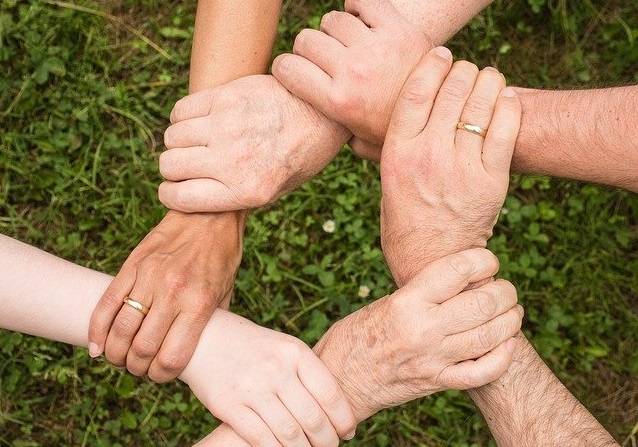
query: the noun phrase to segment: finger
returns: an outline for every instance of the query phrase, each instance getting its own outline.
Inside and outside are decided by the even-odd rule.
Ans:
[[[373,1],[365,0],[346,0],[344,4],[344,10],[349,13],[359,17],[361,21],[371,28],[375,28],[383,26],[393,26],[395,22],[399,20],[400,16],[397,10],[389,0],[377,0]]]
[[[506,280],[499,279],[485,284],[478,288],[463,292],[450,299],[434,310],[437,314],[444,330],[443,335],[447,336],[464,332],[476,328],[513,308],[517,302],[517,293],[515,287]]]
[[[243,406],[241,409],[235,409],[227,415],[219,414],[219,418],[231,426],[236,433],[238,435],[253,447],[257,446],[262,447],[281,447],[281,444],[279,443],[269,427],[260,416],[251,409]]]
[[[205,146],[193,146],[171,149],[167,150],[160,154],[159,163],[160,174],[166,179],[172,181],[179,181],[197,178],[215,178],[218,174],[218,168],[219,153]]]
[[[132,374],[138,376],[143,376],[147,374],[152,361],[160,350],[167,334],[176,316],[177,310],[168,308],[155,300],[148,314],[144,319],[133,340],[130,348],[127,354],[126,362],[127,370]]]
[[[320,31],[312,29],[304,29],[296,36],[293,48],[293,54],[303,57],[314,64],[328,75],[332,76],[338,68],[341,60],[344,56],[345,48],[342,43],[330,36]]]
[[[218,94],[216,89],[200,91],[187,96],[177,101],[170,114],[170,121],[173,125],[178,122],[195,118],[207,116],[210,110],[210,104],[214,103]]]
[[[355,136],[354,136],[348,141],[348,145],[357,156],[364,159],[378,163],[380,162],[382,148],[380,146],[369,143]]]
[[[400,138],[414,138],[422,132],[429,118],[437,93],[449,72],[452,62],[451,52],[446,47],[436,47],[427,53],[408,78],[402,89],[394,109],[389,128],[388,133]]]
[[[494,349],[477,359],[464,361],[448,367],[442,374],[441,379],[447,383],[449,383],[451,388],[462,390],[479,387],[492,382],[501,377],[508,369],[512,362],[517,343],[514,338],[509,338]]]
[[[496,103],[501,90],[505,87],[505,80],[499,71],[491,67],[487,67],[479,72],[474,88],[467,101],[461,115],[460,121],[477,126],[486,130],[489,128]],[[473,164],[477,164],[481,159],[481,154],[484,144],[484,137],[464,129],[457,129],[456,134],[455,145],[460,151],[468,156]]]
[[[272,396],[257,399],[250,408],[257,413],[272,431],[279,443],[285,447],[310,447],[310,444],[302,428],[294,417],[278,397]]]
[[[89,342],[89,352],[92,357],[96,357],[102,354],[106,343],[107,337],[114,321],[123,304],[124,297],[128,295],[133,287],[136,275],[136,270],[128,268],[126,262],[118,274],[109,285],[103,294],[92,313],[89,326],[88,340]]]
[[[322,17],[320,25],[320,30],[335,39],[346,47],[350,46],[354,43],[360,43],[370,36],[371,32],[369,28],[359,19],[350,13],[339,11],[330,11]]]
[[[452,335],[445,339],[445,352],[449,353],[448,358],[457,362],[477,358],[489,352],[509,338],[514,336],[521,328],[523,313],[522,307],[517,304],[513,308],[482,325],[462,333]]]
[[[323,363],[313,353],[308,353],[307,359],[299,364],[298,375],[301,382],[306,389],[321,407],[329,419],[332,425],[341,439],[348,439],[352,437],[356,427],[357,422],[351,407],[342,390],[335,379]]]
[[[330,95],[332,84],[332,78],[324,71],[312,62],[305,58],[294,54],[283,54],[275,58],[272,65],[272,74],[282,85],[294,95],[312,105],[319,110],[323,111],[327,111],[328,104],[327,99]]]
[[[153,357],[148,372],[149,378],[155,382],[160,383],[166,382],[173,379],[179,375],[186,366],[196,348],[199,338],[208,320],[201,318],[190,312],[181,312],[177,316],[170,327],[157,355]]]
[[[288,383],[285,388],[278,393],[278,397],[294,417],[302,429],[311,445],[315,447],[324,446],[339,446],[339,437],[329,419],[317,402],[303,386],[299,383]]]
[[[231,190],[223,183],[213,179],[195,179],[179,182],[164,182],[160,184],[158,191],[158,195],[160,202],[170,209],[187,213],[202,212],[220,212],[241,210],[247,208],[235,196]]]
[[[493,116],[485,140],[483,152],[483,164],[487,172],[493,176],[509,176],[509,171],[514,149],[520,126],[521,114],[521,106],[520,101],[514,89],[509,87],[502,90],[497,100]]]
[[[445,256],[434,261],[427,266],[397,292],[409,299],[416,297],[422,297],[430,303],[439,304],[457,295],[470,284],[493,276],[498,272],[499,262],[495,255],[486,249],[476,248]]]
[[[127,304],[123,304],[115,319],[107,337],[105,348],[105,355],[108,361],[116,366],[124,366],[126,363],[126,357],[135,336],[140,327],[145,316],[142,312]],[[139,298],[135,286],[129,295],[129,297],[149,309],[151,304],[143,298]]]
[[[164,145],[169,149],[190,147],[193,146],[207,146],[209,142],[209,129],[216,127],[208,114],[207,116],[193,118],[180,121],[168,127],[164,134]]]
[[[430,136],[439,140],[443,143],[435,146],[437,148],[445,149],[454,143],[454,139],[461,116],[466,103],[474,88],[478,75],[478,68],[472,63],[465,61],[458,61],[454,63],[437,96],[431,113],[430,120],[434,134]]]

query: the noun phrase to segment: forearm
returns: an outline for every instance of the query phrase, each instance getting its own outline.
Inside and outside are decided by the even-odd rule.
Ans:
[[[84,347],[88,344],[87,336],[90,317],[96,304],[112,278],[107,275],[82,267],[0,234],[0,327],[7,329]]]
[[[549,446],[573,447],[592,446],[601,447],[618,445],[612,437],[556,377],[546,365],[521,332],[517,338],[518,344],[514,360],[507,373],[496,381],[468,392],[483,414],[497,443],[501,447],[514,446],[518,447]]]
[[[404,17],[417,26],[432,40],[434,45],[442,45],[453,36],[466,24],[483,9],[493,2],[493,0],[476,0],[444,1],[428,0],[424,1],[404,0],[390,0]]]
[[[518,172],[542,174],[616,186],[638,192],[638,140],[633,133],[636,124],[635,105],[638,101],[638,86],[567,91],[555,91],[524,89],[517,89],[523,108],[522,124],[511,167]]]
[[[191,93],[216,86],[237,78],[265,72],[271,57],[281,6],[280,0],[248,0],[240,2],[224,0],[199,0],[197,10],[191,57],[191,67],[189,89]]]

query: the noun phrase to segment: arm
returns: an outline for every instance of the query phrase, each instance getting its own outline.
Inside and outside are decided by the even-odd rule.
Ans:
[[[550,91],[526,89],[517,89],[523,106],[522,124],[512,163],[513,168],[520,172],[536,173],[606,184],[638,192],[638,140],[635,136],[635,106],[638,101],[638,86],[599,89],[564,91]]]
[[[385,2],[368,2],[350,0],[346,2],[347,10],[358,17],[344,13],[333,13],[323,18],[322,32],[304,31],[295,42],[294,54],[278,56],[273,65],[273,73],[286,87],[334,120],[343,124],[355,134],[350,144],[358,155],[379,161],[380,147],[386,135],[391,114],[401,86],[422,55],[413,42],[423,42],[423,35],[418,26],[403,18]],[[518,89],[523,111],[521,130],[514,153],[512,167],[519,172],[538,173],[580,180],[597,182],[638,191],[638,176],[632,168],[638,164],[638,145],[631,130],[634,105],[638,99],[638,86],[591,90],[553,91]]]
[[[176,105],[171,116],[173,124],[166,132],[165,143],[168,149],[160,158],[160,171],[166,180],[160,187],[160,200],[169,208],[187,212],[218,211],[259,207],[274,201],[312,177],[331,161],[351,135],[344,127],[325,117],[326,110],[319,108],[321,114],[290,93],[277,82],[259,77],[232,82],[220,88],[185,98]],[[490,0],[451,2],[397,0],[396,5],[400,13],[414,20],[417,33],[426,28],[429,38],[423,48],[426,52],[436,42],[444,41],[491,1]],[[290,86],[298,83],[314,88],[307,78],[300,76],[284,85],[296,95],[297,91]],[[416,42],[409,35],[401,35],[402,41]],[[240,162],[244,169],[239,170],[234,167]],[[367,2],[372,6],[382,2]],[[275,63],[272,73],[277,74]],[[365,2],[346,2],[360,4]]]
[[[190,361],[179,377],[190,386],[196,396],[214,415],[228,422],[253,446],[280,445],[335,445],[340,437],[354,430],[355,420],[349,405],[333,376],[307,346],[293,337],[263,328],[241,317],[220,309],[207,322]],[[110,276],[79,266],[0,234],[0,327],[84,347],[88,345],[87,334],[89,318],[94,305],[111,280]]]
[[[435,103],[431,91],[433,83],[441,81],[428,67],[427,58],[409,77],[399,97],[383,148],[381,163],[382,197],[382,244],[395,278],[402,281],[410,280],[415,272],[431,261],[420,254],[425,246],[438,245],[440,255],[463,248],[473,241],[464,239],[453,230],[458,223],[446,225],[445,236],[433,239],[431,229],[437,229],[436,221],[458,205],[459,216],[473,215],[477,208],[492,214],[492,221],[472,218],[472,225],[464,231],[481,235],[495,223],[498,209],[483,207],[481,198],[504,199],[508,182],[509,162],[517,135],[520,106],[512,88],[490,93],[489,79],[495,82],[494,73],[484,70],[476,77],[469,76],[470,70],[466,64],[455,63],[448,80],[459,67],[465,72],[465,80],[448,89],[443,82]],[[499,446],[600,446],[617,445],[608,433],[567,390],[546,366],[520,332],[514,361],[501,379],[469,392],[484,415]],[[490,128],[484,138],[456,129],[454,124],[462,120]],[[424,216],[420,226],[408,223],[420,215]],[[450,169],[454,169],[454,181],[447,185]],[[395,250],[406,244],[419,249]],[[449,245],[446,235],[450,233],[455,244]],[[473,145],[478,151],[475,158],[471,157]],[[445,135],[451,131],[457,134],[451,139]],[[480,178],[491,178],[492,184],[485,183]],[[431,147],[432,139],[442,148]],[[474,86],[472,93],[462,86]],[[456,109],[455,115],[445,118]],[[442,200],[436,200],[443,193]]]
[[[133,251],[126,260],[116,278],[109,286],[94,311],[89,330],[91,356],[97,356],[104,352],[108,360],[119,366],[125,366],[135,375],[147,375],[155,381],[165,381],[175,377],[185,366],[207,321],[217,306],[227,307],[232,293],[232,285],[240,262],[243,234],[247,213],[242,212],[219,215],[203,214],[185,214],[170,210],[163,219]],[[265,71],[271,52],[278,21],[280,1],[251,0],[239,2],[221,0],[200,0],[198,5],[190,74],[190,91],[194,92],[221,84],[235,78]],[[122,303],[126,295],[151,309],[143,320],[138,312]]]
[[[469,390],[469,394],[484,416],[497,443],[501,447],[527,446],[602,447],[619,446],[613,438],[575,397],[568,390],[545,364],[541,358],[521,332],[517,338],[517,346],[514,360],[506,374],[496,381],[481,388]]]

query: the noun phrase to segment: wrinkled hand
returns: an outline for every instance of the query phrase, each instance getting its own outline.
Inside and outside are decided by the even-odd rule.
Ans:
[[[516,343],[513,338],[521,326],[523,311],[517,300],[516,290],[509,282],[502,280],[493,281],[472,290],[463,291],[470,284],[490,279],[498,270],[498,261],[492,253],[484,249],[473,249],[438,259],[421,271],[406,285],[394,293],[367,306],[333,325],[317,344],[315,350],[337,378],[352,405],[358,420],[362,420],[382,409],[398,405],[446,389],[467,389],[481,386],[499,378],[509,368]]]
[[[240,261],[245,215],[239,214],[209,215],[203,214],[183,214],[171,211],[140,243],[129,256],[116,277],[104,293],[91,317],[89,332],[90,353],[93,357],[104,352],[107,359],[116,366],[125,366],[132,374],[140,376],[147,374],[151,380],[162,382],[175,378],[188,362],[194,350],[202,330],[217,306],[228,307],[235,277]],[[132,307],[122,303],[127,296],[150,309],[146,316]]]
[[[465,290],[469,284],[480,282],[492,277],[498,271],[498,261],[492,253],[484,249],[472,249],[444,257],[431,263],[406,285],[391,295],[380,299],[334,324],[321,339],[314,350],[339,382],[354,411],[357,421],[361,421],[382,409],[394,406],[446,389],[466,389],[481,386],[497,379],[508,369],[512,361],[516,343],[513,338],[522,325],[523,309],[517,302],[516,290],[509,282],[502,280],[493,281],[472,290]],[[225,424],[196,445],[200,447],[248,447],[245,443]]]
[[[282,54],[275,59],[272,69],[273,75],[289,90],[332,119],[346,126],[356,136],[349,143],[359,156],[379,160],[381,145],[385,137],[393,108],[405,79],[433,44],[420,29],[403,18],[389,0],[368,1],[364,0],[345,0],[345,12],[333,11],[323,16],[319,30],[303,29],[296,38],[292,54]]]
[[[428,53],[407,80],[397,102],[382,152],[381,165],[382,196],[381,211],[381,241],[388,264],[397,283],[402,285],[426,264],[443,255],[472,247],[485,247],[505,198],[509,182],[509,167],[520,123],[521,105],[513,90],[506,87],[504,77],[495,69],[487,68],[479,72],[476,66],[463,60],[452,65],[452,54],[442,57],[441,47]],[[488,129],[486,137],[456,127],[461,120]]]
[[[171,114],[172,125],[165,131],[165,144],[168,149],[160,156],[160,171],[166,180],[159,187],[159,199],[169,208],[186,212],[214,212],[256,208],[272,202],[314,176],[333,159],[350,135],[344,128],[332,122],[286,90],[272,76],[258,75],[238,79],[211,90],[195,93],[177,102]]]
[[[334,377],[309,347],[294,337],[261,327],[243,318],[228,312],[217,310],[205,330],[198,348],[180,378],[187,383],[198,398],[213,414],[230,425],[242,438],[253,446],[337,447],[339,439],[354,436],[356,421],[349,404]]]

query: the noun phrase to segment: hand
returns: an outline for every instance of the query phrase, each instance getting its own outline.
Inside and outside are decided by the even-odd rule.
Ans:
[[[512,361],[516,344],[514,337],[520,328],[523,315],[522,307],[517,304],[516,290],[509,282],[502,280],[492,281],[476,289],[463,291],[470,283],[480,282],[492,277],[498,271],[498,260],[486,249],[472,249],[444,257],[431,263],[405,286],[391,295],[376,301],[333,325],[314,348],[316,352],[340,384],[354,411],[358,422],[383,409],[446,389],[467,389],[484,385],[497,379],[507,371]],[[237,437],[228,426],[222,425],[198,444],[197,447],[247,447],[246,443]]]
[[[214,89],[193,94],[177,102],[171,114],[172,124],[165,133],[165,144],[168,149],[160,156],[160,171],[167,180],[159,187],[159,199],[169,208],[186,212],[242,210],[259,207],[272,202],[314,176],[332,160],[349,136],[346,130],[331,121],[291,94],[271,76],[261,75],[242,78]]]
[[[426,264],[444,255],[472,247],[485,247],[505,198],[509,182],[509,167],[520,123],[521,105],[512,88],[505,88],[504,76],[491,67],[480,71],[472,63],[459,61],[451,68],[451,53],[444,57],[444,49],[440,47],[429,52],[411,74],[398,99],[382,152],[381,161],[382,200],[381,207],[381,241],[388,264],[399,286],[404,283]],[[456,127],[461,120],[488,129],[485,137]]]
[[[189,385],[196,396],[215,416],[229,424],[242,438],[253,446],[272,446],[337,447],[339,439],[353,436],[356,424],[352,410],[338,384],[329,371],[310,348],[294,337],[263,328],[243,318],[225,311],[217,310],[203,334],[199,346],[180,378]]]
[[[492,281],[475,289],[463,291],[470,284],[490,279],[498,271],[498,262],[495,256],[485,249],[474,249],[450,255],[434,261],[396,292],[367,306],[333,325],[315,347],[315,351],[338,379],[360,421],[382,409],[398,405],[446,389],[468,389],[484,385],[500,377],[509,368],[516,343],[513,338],[522,325],[523,309],[517,302],[516,290],[509,282],[502,280]]]
[[[89,332],[90,354],[96,356],[104,352],[108,360],[116,366],[125,366],[132,374],[140,376],[147,374],[151,380],[162,382],[175,378],[190,359],[201,332],[217,306],[228,307],[235,277],[240,261],[245,215],[231,214],[219,215],[193,214],[189,215],[171,211],[164,218],[131,253],[118,274],[102,296],[91,317]],[[122,302],[127,296],[150,309],[147,315]]]
[[[301,31],[295,41],[292,54],[281,55],[275,59],[272,69],[273,75],[290,91],[307,102],[330,118],[346,126],[357,137],[350,145],[358,155],[378,160],[380,147],[385,137],[394,105],[404,81],[426,52],[432,48],[432,42],[420,29],[403,18],[390,1],[345,0],[345,12],[333,11],[323,16],[319,31],[307,29]]]

